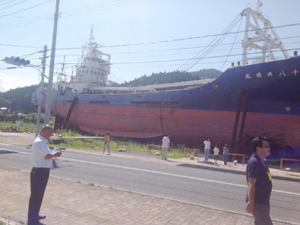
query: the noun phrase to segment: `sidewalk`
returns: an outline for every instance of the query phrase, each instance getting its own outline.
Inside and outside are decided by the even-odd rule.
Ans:
[[[209,225],[234,225],[253,224],[253,218],[248,214],[239,214],[227,211],[215,209],[178,201],[131,192],[118,190],[111,188],[94,186],[84,183],[80,183],[53,177],[50,177],[42,206],[41,213],[47,215],[46,219],[41,221],[48,225],[97,225],[101,224],[108,225],[141,225],[145,224],[158,225],[170,224],[187,225],[194,225],[198,224]],[[20,220],[26,224],[29,193],[29,173],[20,171],[6,171],[0,170],[0,225],[2,220],[11,225],[20,224]],[[244,173],[246,166],[225,166],[221,165],[217,166],[201,162],[194,160],[186,159],[163,161],[151,156],[143,157],[129,153],[120,153],[112,152],[112,157],[119,157],[130,158],[140,160],[154,161],[158,163],[175,164],[188,164],[191,166],[200,166],[209,169],[218,169],[230,171],[234,171],[238,173]],[[287,172],[272,169],[273,177],[300,179],[295,173],[294,176],[287,175]],[[277,221],[273,221],[274,225],[283,225],[288,223]],[[90,152],[86,154],[99,154],[99,152]],[[9,222],[3,218],[10,218]],[[70,151],[81,151],[79,150],[67,150]]]

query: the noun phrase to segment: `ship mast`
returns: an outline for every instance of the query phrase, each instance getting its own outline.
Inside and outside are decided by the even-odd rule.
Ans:
[[[259,63],[263,62],[277,60],[274,54],[275,50],[279,50],[283,55],[283,57],[287,59],[289,57],[284,48],[283,45],[274,29],[272,27],[271,22],[264,17],[261,12],[262,2],[259,0],[257,0],[257,6],[256,11],[248,7],[243,12],[243,14],[246,18],[245,36],[242,44],[243,50],[243,56],[242,65],[246,65],[249,64],[249,61],[253,61],[255,63]],[[253,49],[256,50],[261,51],[261,56],[248,57],[248,53]]]

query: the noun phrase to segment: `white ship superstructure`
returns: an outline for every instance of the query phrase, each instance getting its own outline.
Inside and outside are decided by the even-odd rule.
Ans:
[[[87,46],[87,52],[86,56],[81,64],[77,67],[75,76],[71,77],[70,83],[70,87],[71,87],[73,91],[80,93],[86,92],[90,92],[91,88],[98,87],[103,87],[107,86],[108,76],[110,73],[110,55],[103,53],[98,50],[99,45],[94,40],[93,34],[93,30],[91,30],[90,38],[89,42]]]

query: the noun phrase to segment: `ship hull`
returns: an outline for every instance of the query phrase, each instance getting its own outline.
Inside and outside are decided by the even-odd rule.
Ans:
[[[230,144],[241,142],[237,147],[236,152],[247,153],[251,152],[250,142],[253,137],[261,135],[269,137],[276,150],[288,145],[295,149],[300,147],[299,135],[300,125],[300,73],[300,58],[291,58],[291,59],[228,69],[217,79],[210,83],[201,86],[188,89],[136,94],[79,94],[70,90],[59,90],[53,92],[52,111],[66,119],[74,97],[78,98],[70,116],[69,123],[74,125],[87,132],[102,134],[108,131],[114,136],[133,138],[154,138],[159,137],[168,132],[173,143],[185,144],[189,146],[201,146],[205,137],[209,136],[213,144],[218,144],[221,148],[225,143]],[[236,138],[232,138],[235,134]]]

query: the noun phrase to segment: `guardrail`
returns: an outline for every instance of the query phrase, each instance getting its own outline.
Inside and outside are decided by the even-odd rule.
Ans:
[[[125,146],[129,148],[127,149],[125,149],[129,151],[130,147],[130,146],[129,142],[121,142],[117,141],[117,148],[120,146]]]
[[[241,156],[243,159],[242,166],[244,166],[245,162],[245,156],[243,154],[229,153],[229,155],[237,156]]]
[[[289,168],[284,168],[283,165],[283,160],[288,161],[294,161],[299,162],[299,166],[300,164],[300,160],[295,159],[281,158],[280,163],[280,170],[284,170],[289,171],[299,172],[300,171],[300,167],[298,170]]]
[[[188,152],[192,152],[196,153],[195,155],[197,158],[197,162],[200,154],[200,149],[196,149],[184,148],[184,156],[186,159],[186,153]]]
[[[158,145],[150,144],[148,146],[148,151],[151,155],[151,150],[153,149],[154,150],[158,150],[162,151],[162,146]]]

